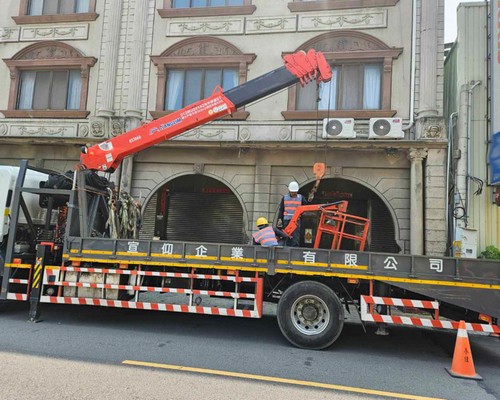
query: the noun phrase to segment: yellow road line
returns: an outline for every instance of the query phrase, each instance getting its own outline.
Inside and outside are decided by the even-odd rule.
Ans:
[[[307,381],[297,380],[275,377],[217,370],[190,367],[164,364],[146,362],[129,360],[124,360],[122,364],[147,367],[164,369],[178,371],[182,371],[238,378],[262,381],[280,383],[326,389],[345,391],[393,398],[415,400],[444,400],[442,399],[434,398],[398,393],[367,389],[346,386]]]

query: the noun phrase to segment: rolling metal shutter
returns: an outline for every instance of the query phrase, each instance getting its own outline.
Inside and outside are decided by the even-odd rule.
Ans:
[[[394,225],[391,214],[385,204],[380,200],[376,199],[371,201],[371,215],[369,216],[371,221],[370,234],[370,240],[369,251],[379,252],[396,253],[400,251],[398,245],[394,239],[395,237]]]
[[[206,242],[231,243],[241,244],[243,239],[243,212],[240,203],[234,194],[218,193],[191,193],[176,192],[170,193],[167,217],[167,240]]]
[[[142,225],[141,229],[139,233],[139,239],[151,240],[154,235],[156,219],[157,197],[157,193],[155,193],[150,200],[143,211],[143,216]]]

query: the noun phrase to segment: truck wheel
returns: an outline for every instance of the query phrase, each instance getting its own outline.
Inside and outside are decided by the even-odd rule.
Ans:
[[[277,318],[280,329],[287,340],[297,347],[311,349],[323,349],[333,344],[340,334],[344,324],[344,309],[337,295],[327,286],[321,283],[313,281],[303,281],[293,285],[286,290],[279,301],[277,309]]]

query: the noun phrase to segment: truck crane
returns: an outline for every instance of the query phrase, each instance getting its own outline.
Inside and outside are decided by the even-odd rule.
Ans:
[[[4,218],[0,265],[0,300],[30,302],[29,320],[38,320],[41,304],[67,304],[253,318],[262,318],[264,301],[277,303],[276,317],[282,334],[292,344],[300,348],[322,349],[332,345],[342,333],[345,312],[354,309],[363,323],[411,325],[436,329],[458,329],[459,320],[464,320],[468,330],[499,334],[500,272],[497,262],[492,261],[363,252],[369,220],[346,214],[347,202],[308,206],[297,210],[289,229],[294,229],[297,219],[306,212],[318,212],[320,221],[314,248],[266,247],[248,245],[111,238],[106,232],[106,207],[102,204],[107,192],[98,186],[89,191],[85,173],[116,171],[123,158],[180,134],[195,127],[231,113],[238,108],[296,83],[321,82],[331,79],[330,67],[320,52],[311,51],[284,56],[284,66],[225,92],[219,88],[208,98],[126,133],[93,146],[83,146],[75,177],[67,189],[38,183],[42,175],[33,173],[27,161],[23,161],[15,174],[10,170],[8,194],[0,197]],[[38,196],[46,211],[45,221],[39,224],[33,216],[28,196]],[[358,246],[356,250],[340,250],[342,240],[353,240]],[[356,225],[361,234],[346,234],[346,224]],[[331,241],[327,248],[319,248],[322,240]],[[380,286],[390,289],[380,293]]]
[[[323,54],[312,49],[306,53],[302,51],[289,55],[284,56],[285,66],[224,92],[220,87],[216,88],[211,96],[161,118],[92,147],[83,147],[80,159],[82,168],[103,171],[113,172],[125,157],[181,134],[191,129],[234,112],[239,108],[299,82],[303,85],[315,79],[317,83],[330,81],[332,74],[330,67]]]

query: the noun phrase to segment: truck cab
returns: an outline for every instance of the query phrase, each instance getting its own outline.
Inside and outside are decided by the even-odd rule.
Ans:
[[[5,257],[8,237],[10,230],[11,213],[10,210],[12,198],[19,173],[19,167],[9,166],[0,166],[0,273],[3,269],[3,265]],[[29,234],[29,225],[26,217],[21,208],[19,220],[14,248],[14,254],[21,254],[34,253],[34,244]],[[23,197],[33,225],[43,225],[45,220],[46,211],[39,204],[39,195],[28,193]],[[25,187],[41,188],[41,183],[47,180],[49,175],[28,169],[24,183]]]

